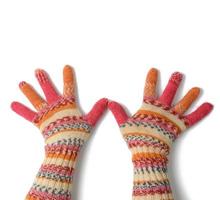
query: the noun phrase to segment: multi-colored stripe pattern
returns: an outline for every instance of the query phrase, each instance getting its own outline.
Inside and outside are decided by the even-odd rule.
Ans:
[[[145,82],[143,104],[136,114],[130,117],[122,106],[118,103],[113,101],[109,102],[108,106],[120,127],[122,134],[132,153],[132,159],[134,167],[134,177],[133,200],[173,200],[173,197],[167,173],[167,169],[168,157],[170,150],[172,144],[185,129],[193,125],[210,113],[213,107],[210,103],[204,103],[193,112],[189,114],[185,115],[185,113],[192,104],[197,98],[200,92],[200,89],[196,87],[192,88],[179,102],[173,103],[174,98],[182,79],[182,74],[178,72],[173,73],[170,78],[167,85],[161,95],[157,94],[158,69],[151,68],[148,73]]]
[[[43,112],[40,113],[35,120],[35,124],[40,128],[45,139],[46,144],[45,149],[46,154],[45,159],[37,175],[33,185],[26,198],[26,200],[30,200],[34,199],[43,200],[49,199],[58,200],[71,200],[71,190],[72,178],[78,154],[81,148],[89,137],[92,128],[83,118],[79,116],[79,111],[75,108],[74,104],[74,100],[66,99],[62,99],[61,102],[56,102],[56,104],[52,106]],[[71,110],[71,116],[69,113]]]
[[[120,125],[120,128],[124,138],[128,145],[132,153],[132,160],[134,167],[134,177],[133,196],[133,200],[173,200],[172,192],[167,173],[167,169],[168,157],[171,145],[182,131],[186,128],[185,122],[177,115],[176,115],[169,110],[158,102],[154,101],[145,101],[142,106],[140,110],[131,118],[130,118],[124,123]]]
[[[85,116],[80,112],[76,101],[75,89],[76,87],[74,71],[68,64],[63,70],[63,93],[62,95],[55,89],[53,84],[45,71],[41,69],[36,70],[35,75],[45,95],[46,99],[42,98],[31,85],[23,81],[19,85],[20,89],[32,104],[36,110],[36,112],[19,102],[13,102],[11,106],[15,112],[34,124],[39,128],[45,140],[45,153],[46,151],[45,159],[27,196],[26,195],[26,200],[71,200],[71,190],[72,178],[74,171],[77,158],[80,150],[89,137],[93,126],[94,126],[106,109],[108,100],[104,98],[97,101],[90,111]]]

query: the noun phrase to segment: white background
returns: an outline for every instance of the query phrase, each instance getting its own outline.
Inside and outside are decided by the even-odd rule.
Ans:
[[[10,110],[11,101],[18,100],[30,106],[30,104],[20,92],[17,85],[22,80],[32,83],[38,91],[42,92],[34,77],[34,69],[43,67],[50,74],[58,89],[62,90],[62,68],[66,63],[74,66],[77,75],[78,91],[81,106],[85,112],[89,111],[94,102],[100,98],[105,97],[121,102],[133,113],[139,108],[142,98],[145,77],[148,70],[152,67],[160,68],[161,87],[164,87],[171,73],[178,70],[184,73],[186,77],[176,100],[194,86],[199,86],[204,89],[194,108],[205,101],[210,101],[216,106],[210,116],[188,131],[175,144],[170,159],[170,164],[172,184],[177,200],[203,200],[219,198],[220,141],[219,124],[220,104],[219,87],[220,83],[219,72],[220,61],[219,57],[220,51],[220,5],[218,0],[126,0],[77,0],[73,1],[42,0],[34,1],[30,0],[8,1],[1,0],[0,5],[0,120],[1,125],[0,138],[0,182],[1,200],[23,199],[32,183],[44,156],[43,148],[44,144],[41,134],[33,125],[19,117]],[[132,167],[130,153],[120,134],[118,127],[112,115],[107,112],[82,153],[74,181],[74,200],[94,200],[131,199],[132,183]]]

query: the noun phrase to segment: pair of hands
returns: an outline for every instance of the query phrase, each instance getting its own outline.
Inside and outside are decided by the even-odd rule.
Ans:
[[[192,113],[185,116],[183,115],[194,101],[195,101],[199,94],[199,88],[192,88],[176,105],[172,106],[172,102],[182,79],[182,74],[177,72],[172,75],[165,89],[159,99],[156,94],[157,78],[159,72],[155,69],[151,69],[147,76],[144,91],[144,97],[142,106],[132,117],[128,116],[122,106],[116,102],[110,101],[104,98],[100,100],[96,103],[88,114],[84,115],[79,110],[76,99],[75,91],[76,87],[74,71],[70,66],[65,66],[63,72],[63,81],[64,83],[62,95],[58,93],[44,70],[36,70],[36,77],[45,95],[46,100],[39,96],[32,86],[25,82],[21,82],[19,85],[20,89],[33,105],[37,111],[33,111],[24,105],[18,102],[13,102],[11,106],[12,110],[37,126],[41,131],[47,143],[52,138],[54,134],[50,134],[49,130],[52,125],[59,122],[62,118],[65,125],[65,117],[70,117],[74,120],[79,122],[78,126],[82,126],[82,133],[85,131],[90,132],[104,112],[107,107],[111,110],[121,128],[123,136],[130,134],[125,127],[131,123],[132,123],[132,132],[150,132],[149,128],[156,123],[159,124],[157,128],[163,130],[160,134],[156,135],[169,146],[179,136],[182,131],[198,122],[208,114],[212,110],[213,106],[209,103],[204,103]],[[67,127],[72,125],[68,121]],[[149,137],[147,133],[145,137]],[[56,139],[51,141],[56,142]],[[62,138],[62,132],[60,138]],[[75,137],[73,133],[72,137]]]

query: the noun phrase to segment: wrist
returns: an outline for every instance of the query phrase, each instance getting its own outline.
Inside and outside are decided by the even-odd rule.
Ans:
[[[155,152],[151,153],[147,152],[149,153],[134,153],[132,156],[132,160],[134,168],[134,172],[133,193],[133,199],[137,199],[137,200],[141,198],[146,199],[157,200],[155,199],[168,200],[173,200],[171,188],[167,172],[167,167],[168,161],[167,156],[155,153]]]
[[[82,145],[83,144],[79,142],[75,142],[78,141],[73,139],[74,143],[68,141],[61,143],[60,142],[51,144],[45,146],[45,150],[46,154],[45,159],[36,177],[33,185],[26,198],[28,200],[33,199],[31,198],[36,197],[40,200],[50,199],[65,200],[71,200],[71,189],[72,179],[78,154]]]

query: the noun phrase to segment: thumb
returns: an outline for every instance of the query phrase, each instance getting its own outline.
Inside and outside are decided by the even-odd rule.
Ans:
[[[110,109],[114,116],[118,124],[119,125],[120,125],[126,122],[129,117],[128,116],[124,108],[118,103],[114,101],[112,101],[108,103],[108,108]]]
[[[95,126],[95,125],[106,109],[107,108],[108,100],[109,99],[103,98],[101,99],[95,103],[95,104],[91,110],[85,117],[85,118],[88,122],[90,125]]]

